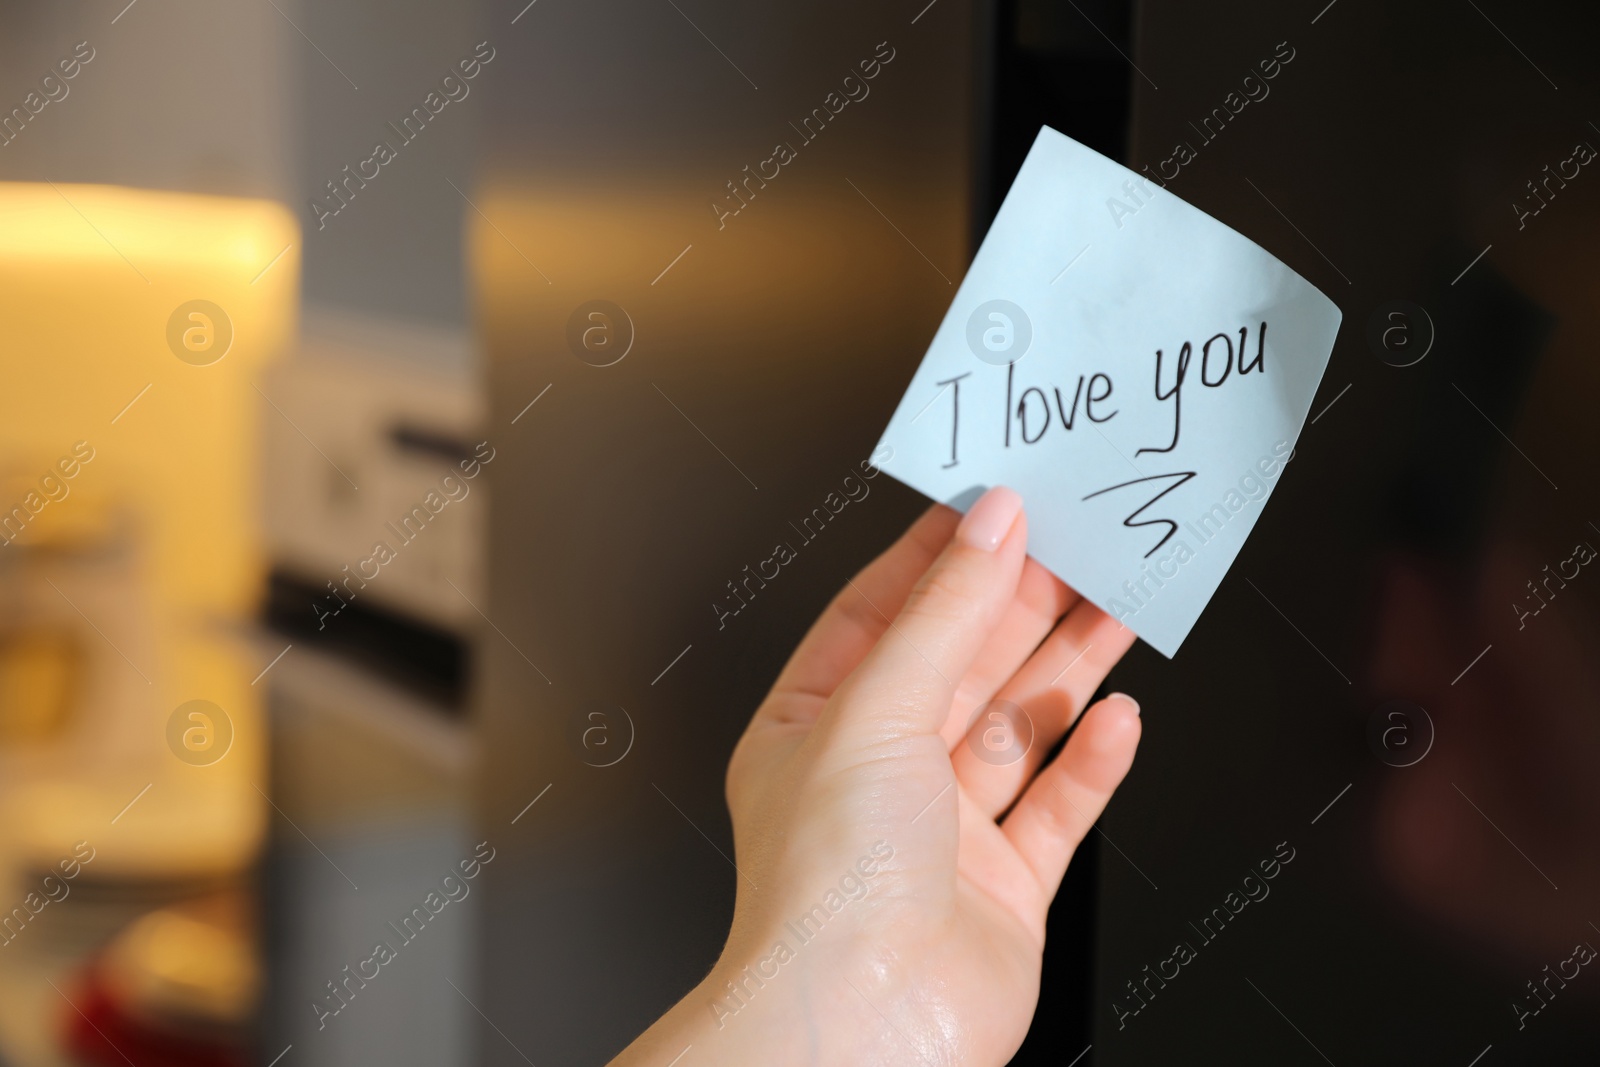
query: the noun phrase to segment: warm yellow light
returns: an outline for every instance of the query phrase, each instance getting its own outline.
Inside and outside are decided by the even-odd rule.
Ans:
[[[58,767],[31,789],[13,781],[5,802],[22,807],[42,864],[95,821],[101,827],[148,782],[150,791],[113,829],[104,830],[93,872],[148,868],[152,874],[235,867],[256,847],[263,761],[255,658],[236,634],[258,595],[261,576],[257,507],[259,417],[265,405],[255,386],[262,363],[287,347],[295,332],[299,282],[298,229],[288,210],[269,202],[99,186],[0,183],[0,549],[1,575],[25,629],[72,627],[89,661]],[[230,753],[212,766],[199,766],[170,752],[164,725],[173,708],[203,698],[225,709],[235,729]]]

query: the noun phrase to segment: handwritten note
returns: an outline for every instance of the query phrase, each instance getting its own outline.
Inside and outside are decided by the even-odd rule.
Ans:
[[[1328,298],[1259,246],[1154,183],[1046,127],[1036,141],[881,440],[882,470],[963,512],[990,485],[1007,484],[1024,496],[1030,521],[1030,552],[1039,562],[1171,658],[1219,586],[1285,469],[1332,350],[1342,313]]]

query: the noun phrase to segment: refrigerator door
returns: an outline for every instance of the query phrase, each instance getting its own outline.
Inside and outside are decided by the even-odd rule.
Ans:
[[[823,504],[871,450],[949,301],[970,253],[979,14],[971,0],[885,8],[837,2],[757,8],[712,0],[679,3],[540,5],[495,16],[486,32],[497,53],[485,75],[488,163],[473,189],[468,256],[489,367],[492,510],[487,571],[495,577],[484,603],[479,833],[499,854],[484,876],[481,968],[473,1001],[502,1033],[482,1028],[483,1063],[604,1063],[702,977],[722,946],[736,884],[722,776],[735,740],[790,650],[835,589],[927,505],[915,492],[877,477],[868,496],[833,514]],[[775,579],[748,578],[780,541],[796,550]]]
[[[1596,540],[1593,391],[1599,270],[1593,170],[1596,12],[1592,5],[1558,4],[1534,20],[1507,4],[1193,3],[1145,0],[1131,57],[1160,90],[1137,76],[1131,163],[1282,258],[1341,305],[1345,322],[1307,427],[1256,531],[1190,639],[1172,663],[1141,647],[1123,665],[1143,704],[1147,730],[1137,763],[1103,823],[1124,855],[1102,852],[1095,1063],[1588,1063],[1600,1033],[1600,980],[1583,976],[1596,943],[1597,694],[1593,655],[1599,582],[1582,577]]]

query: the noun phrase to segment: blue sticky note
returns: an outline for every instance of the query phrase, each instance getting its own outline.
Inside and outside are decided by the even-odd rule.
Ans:
[[[1208,604],[1281,479],[1332,351],[1342,313],[1326,296],[1259,246],[1145,178],[1046,127],[1039,135],[874,453],[883,471],[963,512],[989,486],[1005,483],[1023,496],[1030,519],[1030,555],[1170,658]]]

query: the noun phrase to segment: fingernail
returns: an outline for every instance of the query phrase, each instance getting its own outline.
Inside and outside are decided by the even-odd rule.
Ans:
[[[1108,695],[1107,699],[1119,699],[1128,703],[1132,708],[1135,715],[1140,715],[1140,706],[1136,700],[1125,693],[1117,692]]]
[[[988,490],[969,510],[958,525],[955,536],[958,541],[967,546],[990,552],[995,551],[1005,539],[1022,508],[1022,498],[1012,489],[1002,486],[997,486]]]

